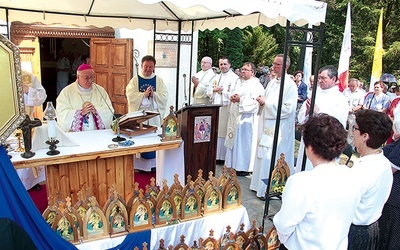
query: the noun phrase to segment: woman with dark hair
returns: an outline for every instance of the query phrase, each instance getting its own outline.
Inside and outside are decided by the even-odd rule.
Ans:
[[[374,83],[374,92],[372,93],[368,93],[366,97],[365,97],[363,109],[370,109],[386,113],[386,112],[390,105],[390,101],[388,96],[384,93],[383,94],[384,84],[382,81],[378,81]]]
[[[385,157],[380,148],[390,135],[392,127],[392,120],[384,113],[373,110],[362,110],[357,112],[355,125],[351,128],[354,134],[354,145],[361,157],[359,161],[355,163],[351,170],[355,173],[356,180],[359,184],[359,189],[361,196],[361,200],[357,208],[349,233],[349,245],[348,249],[378,249],[379,235],[378,219],[380,218],[383,207],[389,195],[393,179],[390,162]]]
[[[314,166],[313,170],[300,172],[289,177],[283,193],[281,210],[274,216],[273,221],[278,233],[280,242],[289,249],[346,249],[348,231],[360,198],[357,182],[354,182],[353,170],[344,165],[339,165],[335,160],[347,146],[347,134],[342,124],[335,118],[326,114],[318,114],[310,117],[306,123],[302,126],[304,142],[307,156]]]
[[[393,183],[389,197],[386,203],[383,208],[382,215],[379,220],[380,235],[381,241],[380,249],[400,249],[400,201],[400,138],[400,105],[397,105],[393,112],[394,116],[393,124],[393,129],[394,133],[393,138],[393,142],[387,145],[383,149],[383,154],[391,163],[393,175]]]

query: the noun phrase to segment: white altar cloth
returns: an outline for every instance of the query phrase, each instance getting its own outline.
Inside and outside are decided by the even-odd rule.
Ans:
[[[70,141],[78,143],[80,145],[69,144],[69,146],[61,146],[56,149],[60,151],[59,156],[71,156],[82,153],[102,152],[111,150],[108,145],[116,143],[111,140],[116,136],[111,129],[99,130],[64,133],[70,140]],[[182,185],[184,185],[185,176],[184,171],[184,149],[183,142],[179,148],[164,150],[157,150],[157,158],[161,158],[157,161],[157,165],[156,182],[161,184],[163,179],[167,179],[169,185],[173,184],[173,176],[175,173],[179,174],[179,179]],[[122,134],[121,137],[134,141],[134,145],[127,147],[138,148],[154,144],[159,144],[161,139],[159,135],[162,131],[160,127],[156,133],[149,133],[136,136],[130,138]],[[50,150],[46,149],[39,149],[35,151],[35,156],[29,159],[22,158],[19,152],[10,152],[12,162],[35,160],[45,160],[52,164],[52,156],[45,154]],[[39,127],[35,129],[43,130],[45,127]]]
[[[211,229],[214,231],[214,238],[219,239],[226,231],[228,224],[231,228],[231,232],[236,232],[240,229],[240,225],[244,222],[244,230],[246,231],[251,228],[250,222],[246,208],[242,206],[236,209],[229,210],[224,212],[205,216],[201,218],[168,226],[160,227],[151,229],[151,241],[149,246],[148,244],[148,249],[158,249],[160,239],[164,239],[164,245],[167,246],[171,245],[176,246],[180,241],[180,236],[185,234],[185,243],[190,246],[192,246],[195,239],[197,242],[200,237],[204,239],[208,237]],[[77,244],[76,247],[81,250],[104,249],[115,247],[122,243],[126,236],[121,236],[119,237],[110,238]],[[143,246],[138,246],[140,250]]]

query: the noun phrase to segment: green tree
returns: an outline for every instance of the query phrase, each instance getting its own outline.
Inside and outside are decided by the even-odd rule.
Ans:
[[[239,68],[242,66],[243,62],[243,42],[242,44],[243,38],[243,31],[238,28],[232,29],[234,30],[225,29],[226,38],[224,43],[225,47],[224,55],[230,60],[232,68]]]
[[[244,57],[244,61],[252,62],[256,65],[260,64],[263,65],[270,65],[274,59],[278,46],[275,39],[268,29],[263,26],[258,26],[254,28],[248,27],[244,29],[243,51]]]

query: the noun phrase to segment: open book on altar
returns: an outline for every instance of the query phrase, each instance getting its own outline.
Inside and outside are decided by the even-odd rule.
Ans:
[[[145,124],[148,120],[156,116],[160,115],[160,113],[155,111],[141,110],[140,111],[136,111],[128,113],[124,115],[119,118],[119,123],[120,131],[122,134],[126,134],[130,136],[142,134],[144,133],[155,132],[158,128],[157,126],[153,126],[151,125]]]

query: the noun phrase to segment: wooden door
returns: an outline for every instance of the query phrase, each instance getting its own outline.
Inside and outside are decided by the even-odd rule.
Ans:
[[[98,38],[92,38],[90,41],[90,53],[91,65],[95,72],[96,78],[95,82],[105,88],[111,100],[115,114],[126,114],[128,111],[128,107],[126,97],[126,87],[133,75],[133,39]]]

